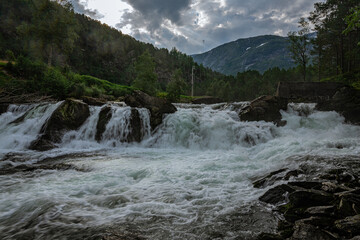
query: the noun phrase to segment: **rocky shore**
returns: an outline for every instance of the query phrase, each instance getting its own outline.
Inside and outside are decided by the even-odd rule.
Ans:
[[[298,169],[289,169],[285,168],[272,172],[265,176],[253,182],[254,188],[270,188],[258,200],[268,204],[273,207],[274,214],[278,214],[280,219],[278,223],[277,233],[263,233],[258,236],[258,240],[285,239],[295,240],[306,239],[321,239],[325,240],[340,239],[360,239],[360,156],[333,159],[313,156],[308,156],[298,159],[301,163]],[[309,164],[309,160],[321,163],[326,167],[323,168]]]

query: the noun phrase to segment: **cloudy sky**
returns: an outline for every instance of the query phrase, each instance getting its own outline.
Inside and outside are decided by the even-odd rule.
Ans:
[[[312,10],[314,3],[324,0],[71,0],[76,11],[97,19],[141,41],[152,43],[157,47],[170,49],[174,47],[188,54],[201,53],[224,43],[238,39],[267,34],[286,36],[289,31],[297,30],[297,23],[300,17],[307,17]]]

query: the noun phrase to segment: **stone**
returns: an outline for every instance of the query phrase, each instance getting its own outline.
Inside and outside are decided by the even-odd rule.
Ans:
[[[322,185],[321,190],[326,191],[324,192],[335,193],[342,192],[350,190],[350,189],[344,186],[336,184],[332,182],[322,182]]]
[[[331,82],[279,82],[278,85],[276,95],[278,97],[286,98],[292,101],[299,102],[317,102],[331,98],[340,88],[344,86],[343,84]]]
[[[266,187],[266,186],[270,185],[276,181],[277,179],[278,178],[274,179],[274,176],[279,174],[282,173],[288,169],[284,168],[276,171],[271,172],[271,173],[264,177],[260,179],[253,182],[253,186],[256,188]]]
[[[322,186],[322,183],[320,182],[313,182],[303,181],[299,181],[297,182],[290,182],[288,183],[289,185],[303,188],[308,189],[313,189],[320,190]]]
[[[311,216],[311,217],[299,220],[295,222],[295,225],[302,224],[307,224],[320,227],[323,228],[328,228],[333,225],[333,224],[335,220],[332,218],[321,216]]]
[[[263,195],[259,198],[260,201],[271,204],[277,204],[285,201],[286,199],[286,194],[289,193],[293,192],[296,190],[294,188],[288,185],[284,184],[282,184],[270,189]]]
[[[102,140],[102,135],[106,129],[106,126],[110,120],[112,116],[111,106],[110,105],[106,105],[100,110],[99,115],[98,121],[96,127],[96,131],[95,140],[99,142]]]
[[[242,121],[261,121],[272,122],[278,126],[283,126],[286,124],[281,120],[282,116],[281,115],[280,110],[286,110],[288,102],[287,99],[275,97],[276,96],[262,96],[252,101],[249,106],[245,107],[240,113],[239,116]]]
[[[317,206],[308,208],[305,210],[305,214],[312,216],[318,216],[329,217],[329,218],[334,216],[334,213],[336,209],[335,206],[329,205],[331,206]]]
[[[127,142],[141,142],[144,136],[143,137],[142,126],[141,121],[139,113],[137,109],[131,109],[130,130],[128,137]]]
[[[151,96],[143,92],[136,90],[131,95],[127,95],[124,100],[127,105],[131,107],[146,108],[150,111],[150,123],[152,130],[153,130],[162,123],[163,118],[165,114],[170,114],[176,112],[177,110],[175,106],[169,102],[167,100]]]
[[[305,172],[300,169],[296,170],[292,170],[286,173],[285,177],[284,175],[284,180],[288,180],[292,177],[297,177],[301,174],[305,174],[303,173]]]
[[[5,103],[1,103],[0,106],[0,115],[6,112],[7,112],[7,111],[9,104]]]
[[[339,195],[340,199],[340,201],[338,205],[338,214],[344,217],[351,216],[358,214],[360,214],[360,195],[353,193],[355,191],[349,191]]]
[[[68,131],[73,130],[77,130],[85,121],[89,117],[90,113],[88,105],[81,101],[73,99],[68,99],[61,103],[58,107],[52,114],[46,123],[42,127],[40,137],[31,143],[29,148],[33,150],[44,151],[57,147],[55,144],[60,142],[64,134]]]
[[[312,189],[303,189],[305,190],[301,190],[295,191],[289,194],[289,200],[294,207],[303,207],[318,206],[329,205],[334,199],[332,195],[323,191],[316,190]]]
[[[277,234],[269,233],[262,233],[258,235],[256,239],[257,240],[281,240],[283,239],[281,235]]]
[[[99,98],[95,98],[87,96],[83,96],[82,99],[83,101],[89,105],[96,106],[101,106],[105,104],[106,104],[107,101],[104,99]]]
[[[343,87],[338,90],[332,97],[332,98],[326,101],[319,102],[316,107],[317,110],[324,111],[335,111],[339,113],[344,117],[346,121],[350,123],[360,125],[360,91],[348,86],[347,87]]]
[[[306,224],[300,221],[299,223],[298,221],[294,227],[294,231],[293,235],[288,239],[293,240],[302,240],[307,239],[312,240],[310,239],[317,240],[330,240],[337,239],[335,235],[330,233],[310,224]]]
[[[339,230],[346,233],[351,237],[360,234],[360,215],[354,215],[356,216],[345,217],[347,218],[335,221],[335,227]]]
[[[192,101],[193,104],[213,104],[225,102],[222,99],[213,97],[200,97],[202,98],[197,98],[193,100]]]

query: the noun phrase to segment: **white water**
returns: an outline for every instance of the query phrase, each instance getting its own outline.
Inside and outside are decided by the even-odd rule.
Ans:
[[[17,115],[9,112],[1,115],[0,130],[1,147],[3,154],[15,152],[9,143],[19,141],[16,135],[20,133],[22,144],[15,145],[17,154],[26,153],[23,157],[31,164],[48,156],[53,157],[71,153],[78,153],[60,160],[87,171],[66,170],[41,170],[0,176],[0,238],[5,239],[27,238],[44,239],[72,239],[95,238],[96,234],[106,232],[108,228],[121,235],[125,233],[139,235],[151,239],[234,239],[238,238],[251,239],[262,230],[272,230],[276,225],[276,217],[256,199],[267,189],[253,189],[251,182],[253,178],[282,167],[295,167],[300,163],[288,159],[297,156],[323,156],[328,157],[360,155],[360,127],[344,124],[344,119],[335,112],[313,112],[313,106],[290,105],[288,111],[281,113],[288,124],[284,127],[277,127],[270,123],[260,122],[240,122],[234,107],[224,105],[200,106],[178,105],[178,111],[166,117],[162,126],[151,137],[149,130],[149,116],[147,110],[139,110],[146,137],[141,143],[128,144],[121,142],[128,131],[129,108],[113,106],[113,116],[108,125],[102,142],[98,143],[93,139],[100,107],[92,108],[90,117],[79,130],[66,134],[58,149],[40,153],[26,150],[30,140],[36,138],[36,130],[40,131],[41,123],[54,108],[54,104],[47,106],[43,116],[34,115],[19,125],[10,125]],[[27,127],[31,119],[37,119],[38,124],[31,123],[37,128],[27,132],[18,130]]]

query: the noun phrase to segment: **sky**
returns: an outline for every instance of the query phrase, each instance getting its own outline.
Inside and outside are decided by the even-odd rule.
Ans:
[[[284,36],[290,31],[296,31],[300,17],[307,17],[314,8],[314,3],[324,0],[70,0],[76,12],[83,13],[136,38],[137,40],[154,44],[156,47],[172,49],[174,47],[187,54],[202,53],[220,45],[237,39],[269,34]]]

